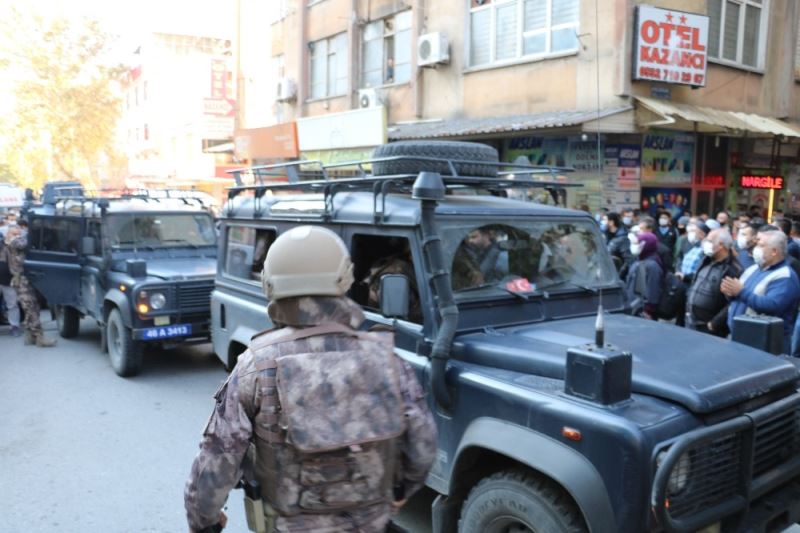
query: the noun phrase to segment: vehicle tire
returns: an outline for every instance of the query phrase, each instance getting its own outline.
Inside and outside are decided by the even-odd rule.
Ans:
[[[61,337],[67,339],[76,337],[79,333],[80,321],[80,313],[75,308],[68,306],[57,306],[55,309],[55,316],[59,333]]]
[[[111,310],[107,320],[106,329],[107,333],[106,335],[108,351],[111,365],[115,372],[122,377],[129,377],[135,375],[140,371],[142,363],[142,351],[140,343],[133,340],[130,329],[125,326],[119,311],[117,308]]]
[[[478,143],[453,141],[399,141],[378,146],[372,154],[372,158],[379,158],[401,156],[414,156],[454,160],[483,161],[497,163],[499,159],[497,150],[490,146]],[[398,160],[394,161],[376,162],[372,164],[373,175],[378,176],[401,174],[416,174],[422,171],[437,172],[443,175],[451,175],[450,167],[447,162],[441,161]],[[461,176],[480,177],[497,177],[498,165],[483,165],[479,163],[462,163],[454,165],[457,173]]]
[[[458,531],[462,533],[521,533],[525,532],[548,533],[581,533],[587,531],[580,513],[565,491],[550,481],[542,479],[524,470],[512,470],[495,474],[480,481],[471,491],[462,508]]]

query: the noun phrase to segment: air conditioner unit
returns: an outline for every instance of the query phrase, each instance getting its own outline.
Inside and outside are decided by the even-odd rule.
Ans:
[[[431,33],[420,35],[418,39],[417,50],[417,62],[418,66],[429,66],[444,63],[449,63],[449,44],[446,37],[442,34],[438,32]]]
[[[377,107],[383,105],[383,102],[379,91],[373,88],[367,88],[365,89],[360,89],[358,93],[359,103],[359,108],[366,108]]]
[[[280,102],[286,102],[294,100],[296,97],[296,86],[294,80],[287,78],[278,78],[276,100]]]

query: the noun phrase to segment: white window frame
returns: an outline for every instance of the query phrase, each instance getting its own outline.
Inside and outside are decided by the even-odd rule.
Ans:
[[[409,42],[413,42],[413,21],[409,27],[398,30],[396,17],[407,13],[411,16],[413,16],[412,10],[406,9],[395,13],[389,16],[370,21],[369,23],[382,22],[385,29],[385,21],[392,18],[392,31],[389,33],[385,33],[380,37],[372,40],[381,40],[382,66],[381,85],[367,86],[364,80],[364,49],[366,42],[364,39],[364,33],[362,30],[360,38],[359,71],[359,77],[358,82],[360,88],[370,88],[406,84],[410,82],[412,76],[409,74],[409,80],[397,81],[397,55],[396,51],[397,41],[396,37],[399,32],[408,31],[412,38]],[[391,38],[392,46],[395,47],[392,51],[392,57],[394,61],[394,76],[391,82],[386,80],[386,59],[387,41]],[[401,65],[413,65],[413,54],[409,54],[409,63],[401,63]]]
[[[709,50],[708,61],[715,63],[757,72],[764,72],[766,60],[767,37],[769,26],[770,0],[763,0],[759,2],[755,0],[717,0],[721,2],[719,29],[719,41],[717,45],[717,53],[719,57],[712,57]],[[757,7],[761,9],[758,44],[757,59],[755,66],[748,65],[743,62],[744,36],[747,6]],[[727,7],[729,2],[735,3],[741,6],[741,15],[738,22],[736,41],[736,60],[730,60],[722,57],[725,34],[724,24]]]
[[[526,31],[524,29],[524,7],[525,0],[493,0],[485,5],[475,8],[471,8],[471,0],[467,0],[467,25],[469,37],[465,40],[467,64],[466,70],[479,70],[518,63],[577,54],[580,50],[580,41],[574,49],[552,51],[552,32],[559,30],[573,28],[576,35],[579,35],[580,22],[581,2],[578,2],[578,18],[576,22],[564,23],[552,25],[552,19],[553,3],[560,0],[546,0],[546,23],[544,28]],[[497,18],[497,9],[516,2],[516,14],[517,28],[515,57],[501,60],[496,60]],[[489,34],[489,62],[474,65],[470,62],[472,56],[471,43],[472,14],[486,10],[491,10]],[[532,54],[524,54],[524,37],[545,34],[545,52]]]
[[[338,62],[338,54],[342,53],[346,55],[347,63],[344,77],[349,78],[349,66],[350,60],[347,45],[347,38],[344,39],[345,47],[341,50],[332,50],[333,45],[337,39],[348,32],[341,32],[308,44],[315,46],[324,41],[326,48],[326,53],[323,60],[325,68],[324,80],[325,90],[324,95],[320,96],[313,96],[314,77],[313,76],[313,58],[314,52],[309,52],[308,71],[309,75],[308,80],[309,100],[320,100],[339,97],[347,95],[347,89],[340,93],[336,93],[336,81],[342,77],[338,73],[334,80],[334,87],[330,87],[330,73],[329,68],[331,60],[331,56],[334,56],[334,63]]]

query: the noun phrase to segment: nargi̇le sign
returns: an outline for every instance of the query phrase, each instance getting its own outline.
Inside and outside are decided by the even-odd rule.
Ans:
[[[742,175],[739,180],[741,188],[756,189],[770,189],[779,190],[783,188],[784,184],[784,178],[781,176],[775,176],[771,175],[767,176],[747,175]]]
[[[641,5],[637,9],[634,54],[634,79],[701,86],[706,86],[707,56],[707,48],[709,29],[709,18],[706,16]]]

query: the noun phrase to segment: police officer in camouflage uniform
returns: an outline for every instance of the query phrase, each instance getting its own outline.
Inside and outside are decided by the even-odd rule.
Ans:
[[[333,232],[321,227],[301,226],[282,234],[270,248],[263,267],[262,282],[269,301],[268,314],[277,328],[256,335],[219,391],[185,490],[185,503],[190,531],[219,531],[228,521],[221,509],[230,491],[243,476],[260,484],[262,500],[247,511],[251,529],[270,532],[382,532],[392,515],[423,483],[436,453],[436,431],[421,388],[411,368],[394,354],[391,333],[357,331],[365,318],[357,305],[344,295],[353,281],[352,264],[344,243]]]
[[[25,345],[34,345],[41,347],[51,347],[56,345],[55,340],[45,338],[43,332],[40,320],[40,308],[35,290],[24,274],[25,250],[27,246],[27,233],[18,225],[8,228],[5,238],[9,269],[12,275],[11,286],[16,289],[19,306],[23,309],[25,316],[22,325],[25,332]]]

